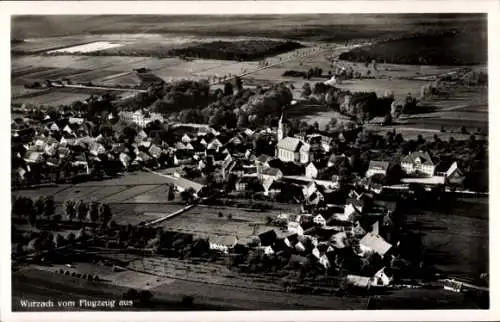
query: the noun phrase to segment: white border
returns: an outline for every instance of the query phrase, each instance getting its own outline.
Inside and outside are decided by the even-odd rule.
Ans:
[[[500,317],[499,305],[500,301],[499,293],[496,287],[500,282],[498,275],[498,259],[494,255],[490,257],[491,288],[490,310],[382,311],[274,311],[260,312],[256,311],[242,312],[169,312],[159,313],[132,312],[41,313],[11,313],[10,248],[10,154],[10,72],[10,15],[15,14],[220,14],[303,14],[326,13],[436,13],[483,12],[488,13],[489,55],[489,65],[490,147],[490,254],[495,254],[498,249],[499,238],[495,238],[493,227],[500,227],[496,209],[500,209],[496,197],[498,193],[497,154],[493,149],[497,146],[498,130],[493,125],[493,119],[500,120],[499,102],[500,94],[499,64],[500,52],[497,39],[500,31],[499,18],[499,2],[494,0],[476,1],[457,1],[453,0],[441,1],[371,1],[236,1],[188,1],[184,2],[174,1],[169,2],[151,1],[81,1],[77,2],[37,1],[0,2],[0,31],[2,44],[0,52],[0,80],[1,96],[0,120],[2,133],[0,151],[5,151],[4,157],[0,158],[2,182],[0,186],[4,210],[0,216],[0,252],[1,256],[0,267],[0,321],[99,321],[103,320],[132,321],[160,320],[165,321],[328,321],[336,320],[345,321],[394,321],[447,320],[466,321],[495,320]]]

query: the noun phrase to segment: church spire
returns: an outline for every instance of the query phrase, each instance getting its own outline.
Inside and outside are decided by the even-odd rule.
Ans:
[[[278,123],[277,138],[278,141],[282,140],[284,137],[284,133],[283,116],[284,118],[283,113],[282,113]]]

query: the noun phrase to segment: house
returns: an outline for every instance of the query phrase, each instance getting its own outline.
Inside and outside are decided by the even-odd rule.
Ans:
[[[177,150],[186,151],[193,151],[194,149],[193,145],[190,143],[177,142],[175,145],[175,147]]]
[[[45,162],[43,161],[45,160],[41,152],[27,151],[24,156],[24,158],[23,158],[26,163],[30,163],[32,164]]]
[[[213,140],[208,143],[206,149],[209,150],[214,150],[218,151],[221,147],[223,147],[222,143],[216,138],[213,139]]]
[[[380,270],[376,272],[372,279],[372,286],[387,286],[393,281],[393,277],[392,274],[388,274],[388,268],[384,267],[380,269]]]
[[[462,291],[463,287],[463,283],[455,280],[453,279],[445,279],[443,282],[443,286],[445,290],[451,291],[454,292],[459,293]]]
[[[447,183],[459,185],[462,184],[465,179],[465,176],[461,170],[460,170],[456,161],[453,162],[449,161],[442,161],[435,167],[435,176],[444,177],[446,182]]]
[[[300,149],[303,144],[302,141],[296,138],[290,137],[286,137],[280,140],[279,140],[276,146],[276,157],[280,159],[281,161],[286,162],[301,162]]]
[[[387,122],[385,117],[379,116],[380,117],[375,117],[369,120],[368,124],[373,124],[377,125],[382,126],[386,125]]]
[[[261,246],[272,246],[275,242],[277,238],[277,235],[273,228],[272,229],[258,235],[260,242]]]
[[[331,212],[325,212],[321,214],[319,214],[313,217],[313,223],[314,223],[323,227],[327,225],[327,223],[329,220],[333,215],[333,213]]]
[[[333,264],[334,264],[336,259],[336,255],[334,251],[330,251],[321,255],[319,259],[319,263],[326,269],[327,269],[331,268]]]
[[[372,278],[368,277],[350,274],[346,277],[347,284],[354,287],[367,289],[371,286],[372,282]]]
[[[92,155],[97,156],[105,153],[106,151],[106,150],[102,144],[98,143],[95,143],[90,146],[89,151]]]
[[[314,162],[311,162],[306,166],[305,171],[305,176],[309,178],[316,178],[318,175],[319,170],[317,166],[316,166]]]
[[[383,161],[377,161],[371,160],[373,161],[370,161],[368,169],[366,173],[366,177],[368,178],[376,174],[381,174],[385,176],[387,175],[387,171],[389,167],[389,162]]]
[[[258,176],[261,181],[265,181],[265,180],[270,178],[274,180],[278,180],[282,178],[283,176],[283,174],[280,169],[274,168],[265,168],[258,170]]]
[[[288,227],[288,232],[295,234],[300,235],[300,236],[304,234],[304,230],[299,222],[288,222],[287,229]]]
[[[163,152],[161,148],[154,144],[153,144],[149,147],[148,152],[152,157],[157,159],[161,157],[162,153]]]
[[[342,249],[347,247],[348,245],[348,239],[347,241],[348,236],[347,236],[346,232],[340,232],[333,234],[330,239],[330,242],[332,246],[338,249]]]
[[[264,190],[264,195],[268,196],[269,195],[273,195],[277,194],[281,192],[281,185],[277,182],[276,182],[274,178],[270,177],[268,177],[262,182],[262,186]]]
[[[300,163],[305,164],[306,164],[311,161],[311,145],[308,143],[303,143],[300,148],[299,150],[300,158]]]
[[[273,247],[274,246],[260,246],[259,249],[261,249],[265,255],[273,255],[275,253]]]
[[[419,152],[411,152],[406,156],[402,158],[401,162],[401,166],[404,171],[408,174],[418,174],[423,175],[428,177],[433,176],[436,166],[431,157],[427,152],[417,151]]]
[[[270,167],[269,163],[268,162],[274,158],[265,154],[262,154],[255,159],[255,163],[258,167],[262,167],[262,168],[266,167]]]
[[[209,248],[212,250],[221,252],[227,254],[230,249],[232,248],[238,243],[238,239],[234,236],[214,236],[209,238]]]
[[[377,253],[383,258],[392,247],[392,245],[388,243],[384,240],[384,238],[377,234],[373,233],[367,233],[359,242],[360,246],[362,246],[373,251]]]
[[[230,156],[232,155],[228,155],[223,162],[221,167],[222,173],[222,177],[225,179],[229,178],[229,176],[231,172],[235,167],[236,165],[236,161]]]
[[[190,143],[192,141],[188,134],[184,134],[181,139],[181,141],[185,144]]]

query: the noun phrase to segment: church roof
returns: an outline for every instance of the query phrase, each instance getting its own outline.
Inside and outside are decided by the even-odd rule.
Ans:
[[[286,137],[282,139],[277,143],[277,148],[282,149],[289,151],[298,152],[302,144],[301,140],[291,137]]]

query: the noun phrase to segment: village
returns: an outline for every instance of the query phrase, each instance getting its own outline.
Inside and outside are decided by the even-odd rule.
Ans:
[[[298,307],[317,309],[439,308],[488,308],[489,293],[487,213],[489,190],[487,104],[484,97],[489,75],[478,67],[443,68],[402,65],[364,57],[363,50],[413,38],[405,34],[392,39],[361,39],[332,42],[303,42],[268,40],[219,41],[149,48],[136,43],[116,44],[102,40],[84,45],[65,39],[58,48],[40,41],[41,49],[23,41],[17,42],[15,88],[21,92],[11,102],[12,277],[18,299],[24,292],[85,295],[90,292],[134,302],[134,308],[166,308],[189,310],[294,309]],[[52,66],[23,65],[39,57],[37,64],[52,64],[63,58],[84,64],[97,61],[114,67],[100,71],[87,65],[65,69]],[[432,33],[432,37],[451,37],[448,32]],[[174,41],[167,36],[156,41]]]
[[[332,135],[310,128],[291,137],[286,115],[291,105],[284,107],[275,127],[259,129],[215,129],[208,124],[170,123],[160,114],[145,111],[109,113],[103,121],[109,126],[98,126],[81,115],[40,115],[28,122],[18,119],[13,121],[13,142],[19,141],[13,162],[13,186],[22,187],[104,179],[119,176],[125,176],[135,171],[146,171],[162,177],[171,189],[167,192],[169,201],[178,194],[187,205],[181,210],[150,222],[140,222],[136,230],[146,234],[134,248],[162,253],[169,249],[184,255],[185,245],[191,243],[191,252],[230,258],[231,266],[247,272],[266,274],[272,271],[294,267],[301,273],[294,282],[285,282],[286,288],[322,271],[336,277],[335,290],[340,288],[339,275],[349,287],[368,289],[391,287],[408,278],[404,271],[417,272],[405,252],[398,226],[400,197],[388,197],[387,191],[395,191],[414,198],[421,198],[426,189],[435,194],[459,190],[466,192],[464,182],[466,175],[454,159],[438,161],[425,150],[410,151],[395,162],[372,158],[363,166],[353,153],[363,139],[362,126],[338,132]],[[168,226],[155,233],[157,225],[175,216],[182,217],[183,211],[199,204],[218,205],[227,203],[232,197],[246,200],[259,210],[259,201],[296,204],[295,210],[267,216],[260,220],[270,228],[264,230],[255,223],[252,231],[240,230],[238,225],[231,226],[235,231],[220,229],[207,230],[201,236],[181,230],[168,231]],[[94,226],[87,227],[83,221],[101,222],[100,233],[112,239],[117,226],[111,219],[110,206],[98,208],[90,199],[86,207],[78,200],[65,200],[64,210],[71,221],[71,216],[80,218],[81,233],[67,240],[58,236],[55,245],[40,243],[41,236],[32,241],[15,255],[24,258],[31,250],[44,251],[69,245],[87,238],[86,247],[127,248],[123,242],[105,243],[96,235]],[[50,223],[56,215],[58,226],[66,220],[53,209],[51,217],[45,217]],[[49,203],[55,196],[47,196],[45,201],[33,200],[32,204]],[[459,291],[463,284],[456,281],[452,290]],[[266,152],[257,155],[256,148]],[[19,205],[27,201],[20,197]],[[26,209],[24,204],[14,209]],[[42,211],[40,221],[47,214]],[[332,282],[325,282],[330,288]]]

